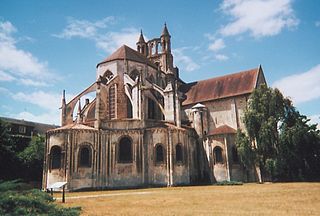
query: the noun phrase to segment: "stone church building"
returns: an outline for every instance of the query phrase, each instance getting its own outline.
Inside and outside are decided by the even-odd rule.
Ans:
[[[247,105],[248,97],[257,86],[266,82],[261,67],[215,78],[187,83],[180,79],[178,68],[174,66],[171,50],[171,37],[165,24],[160,37],[145,41],[142,31],[138,40],[136,50],[124,45],[96,66],[96,81],[67,103],[63,94],[61,110],[61,127],[47,131],[43,179],[43,189],[58,181],[67,181],[67,190],[75,190],[85,188],[108,188],[187,185],[205,183],[212,183],[226,180],[251,181],[255,178],[252,172],[245,172],[239,160],[235,145],[236,130],[245,128],[241,119]],[[90,101],[85,97],[90,93],[95,93],[95,98]],[[85,98],[85,103],[81,107],[80,98]]]

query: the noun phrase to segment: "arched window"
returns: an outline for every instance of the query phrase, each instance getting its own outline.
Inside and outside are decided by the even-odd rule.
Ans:
[[[215,163],[223,163],[222,151],[221,147],[215,147],[214,150],[214,155]]]
[[[139,72],[135,69],[132,71],[131,71],[130,75],[129,75],[131,79],[135,81],[139,76]]]
[[[152,99],[148,98],[148,119],[156,119],[156,113],[155,108],[156,110],[156,105],[154,101]]]
[[[50,154],[51,165],[51,169],[60,169],[61,167],[61,147],[57,146],[53,146],[51,149]]]
[[[111,71],[108,70],[104,73],[103,78],[104,76],[107,80],[108,81],[112,79],[114,75],[113,74]]]
[[[149,82],[154,83],[155,83],[155,79],[153,75],[151,73],[150,76],[148,78]]]
[[[113,85],[109,88],[109,119],[113,119],[117,116],[115,114],[116,112],[116,98],[115,94],[116,90],[116,86],[114,85]]]
[[[84,146],[80,148],[79,153],[79,167],[91,167],[91,150],[89,146]]]
[[[166,86],[164,79],[161,78],[161,86],[164,90]]]
[[[127,96],[127,118],[132,118],[133,117],[132,110],[132,106],[131,102]]]
[[[233,161],[234,163],[238,163],[239,161],[239,159],[237,149],[234,145],[232,148],[232,155]]]
[[[181,144],[177,144],[175,148],[175,154],[176,162],[178,163],[182,163],[183,161],[183,155],[182,146]]]
[[[160,144],[159,143],[156,147],[156,163],[163,163],[164,161],[164,149],[162,145]]]
[[[131,163],[132,161],[132,144],[131,139],[127,137],[123,137],[120,141],[119,144],[118,155],[119,153],[118,162],[121,163]]]

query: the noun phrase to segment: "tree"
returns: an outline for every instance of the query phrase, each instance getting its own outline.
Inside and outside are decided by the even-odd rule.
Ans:
[[[260,168],[263,177],[268,176],[282,180],[313,179],[319,179],[320,173],[320,135],[315,125],[311,125],[307,122],[311,121],[299,113],[288,98],[284,98],[280,91],[276,89],[269,88],[264,85],[260,85],[252,94],[248,103],[248,108],[245,112],[244,119],[247,135],[238,131],[237,138],[237,144],[239,153],[243,163],[247,166],[251,163]]]
[[[29,146],[26,147],[22,152],[18,153],[18,157],[22,162],[24,166],[26,166],[27,171],[28,175],[24,178],[29,178],[29,180],[40,180],[42,176],[43,164],[44,153],[44,149],[45,137],[40,135],[35,135],[37,136],[33,136],[30,142]]]
[[[256,166],[260,168],[263,176],[267,174],[268,169],[267,160],[269,165],[269,162],[275,157],[279,139],[278,135],[278,126],[284,115],[286,110],[286,106],[291,104],[288,100],[284,98],[280,91],[277,89],[268,88],[266,85],[261,85],[253,92],[248,103],[248,108],[245,113],[244,117],[244,121],[248,135],[249,139],[253,144],[252,148],[254,149],[256,160]],[[257,172],[261,172],[258,169]]]
[[[309,124],[309,120],[306,116],[302,115],[296,110],[292,110],[291,115],[287,117],[281,126],[280,131],[280,138],[279,153],[276,160],[275,168],[276,174],[275,172],[276,177],[287,181],[298,180],[320,180],[320,137],[319,132],[314,124]]]
[[[42,177],[42,172],[44,153],[44,147],[45,137],[40,135],[36,136],[33,136],[31,141],[27,147],[21,146],[18,139],[11,137],[8,129],[8,125],[0,119],[0,177],[1,180],[23,179],[27,181],[35,181],[40,182]]]
[[[249,177],[249,172],[255,164],[256,159],[254,150],[249,139],[246,135],[247,134],[243,133],[239,128],[237,131],[237,134],[235,142],[237,147],[237,151],[239,155],[241,161],[243,165],[246,172],[247,177],[247,181]]]
[[[16,145],[15,140],[11,139],[8,128],[8,125],[0,119],[0,171],[1,169],[0,175],[0,179],[13,179],[17,177],[16,175],[16,171],[18,166],[18,161],[16,155],[15,156]]]

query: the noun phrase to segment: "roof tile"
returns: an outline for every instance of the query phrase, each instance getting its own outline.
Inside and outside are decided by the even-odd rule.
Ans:
[[[259,68],[255,68],[253,69],[219,77],[209,79],[185,84],[180,87],[180,91],[186,94],[186,98],[181,105],[188,105],[206,101],[214,100],[223,98],[245,94],[252,92],[256,86],[256,84],[259,72]]]
[[[148,58],[141,54],[137,51],[125,45],[122,46],[108,57],[97,65],[97,68],[100,64],[104,63],[109,62],[116,60],[124,60],[124,59],[138,62],[147,64],[152,67],[157,68],[157,66],[148,59]]]
[[[209,131],[208,135],[213,135],[228,134],[235,134],[236,132],[236,130],[232,128],[227,125],[223,125],[221,126],[216,128],[211,131]]]

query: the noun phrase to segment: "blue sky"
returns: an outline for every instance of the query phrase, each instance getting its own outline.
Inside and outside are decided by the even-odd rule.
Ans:
[[[148,39],[160,36],[165,21],[172,37],[172,46],[175,63],[179,68],[181,78],[187,82],[200,80],[257,67],[262,64],[268,84],[273,87],[278,87],[285,95],[290,97],[300,112],[308,116],[315,122],[320,122],[320,2],[315,0],[232,0],[210,1],[172,1],[167,0],[155,2],[147,1],[61,1],[35,1],[1,0],[0,13],[0,116],[4,116],[54,124],[60,124],[60,115],[59,111],[62,89],[66,90],[68,100],[95,81],[95,66],[124,43],[134,48],[141,28]]]

